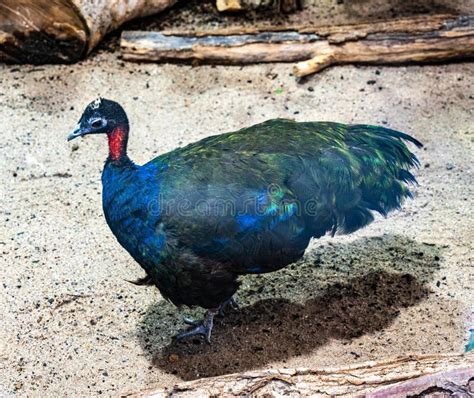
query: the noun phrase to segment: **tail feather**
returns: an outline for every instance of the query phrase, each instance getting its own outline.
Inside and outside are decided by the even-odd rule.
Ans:
[[[386,136],[398,139],[400,143],[400,140],[411,142],[419,148],[423,147],[422,143],[413,137],[405,133],[395,130],[388,128],[378,126],[359,124],[357,125],[351,125],[350,130],[355,133],[359,131],[363,133],[372,132],[379,136]]]
[[[376,211],[385,217],[391,211],[400,208],[405,198],[413,198],[407,185],[416,185],[417,181],[410,169],[419,167],[419,162],[416,156],[409,150],[404,141],[411,142],[419,148],[423,146],[419,141],[407,134],[386,128],[366,125],[353,125],[348,127],[345,139],[348,150],[345,159],[346,164],[351,164],[351,184],[355,189],[353,181],[357,180],[357,188],[352,191],[352,195],[357,195],[359,199],[357,204],[351,203],[345,200],[337,200],[338,205],[336,212],[338,230],[344,233],[350,233],[370,223],[373,219],[372,211]],[[337,156],[344,156],[339,152]],[[339,175],[343,174],[339,171]]]

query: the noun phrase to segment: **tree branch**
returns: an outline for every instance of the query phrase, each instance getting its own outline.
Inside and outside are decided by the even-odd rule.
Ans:
[[[134,398],[152,396],[180,398],[198,396],[202,397],[219,396],[233,397],[250,396],[336,396],[341,397],[358,395],[375,398],[382,397],[403,397],[420,394],[427,391],[446,391],[459,394],[464,393],[466,397],[474,391],[474,353],[466,354],[413,355],[384,361],[372,361],[353,365],[312,369],[274,369],[233,374],[180,383],[170,388],[158,388],[127,395]]]
[[[123,32],[121,42],[122,55],[125,60],[136,61],[197,61],[222,64],[245,64],[265,62],[292,62],[301,61],[294,66],[293,73],[299,77],[317,72],[330,65],[353,63],[394,64],[414,62],[443,62],[449,60],[474,57],[474,15],[455,17],[443,15],[410,18],[370,24],[348,25],[332,27],[322,27],[296,26],[281,28],[264,27],[239,30],[232,29],[207,32],[155,32],[127,31]]]

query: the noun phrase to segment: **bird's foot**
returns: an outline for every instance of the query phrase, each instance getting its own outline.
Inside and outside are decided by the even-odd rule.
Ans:
[[[229,308],[233,310],[238,310],[240,309],[238,304],[234,297],[231,297],[231,298],[227,300],[222,304],[220,306],[218,311],[220,316],[225,316],[225,312],[227,308]]]
[[[225,316],[225,310],[229,307],[234,310],[238,310],[239,306],[235,299],[232,297],[223,303],[217,308],[208,310],[207,313],[206,318],[202,321],[195,320],[187,317],[183,317],[183,321],[188,325],[193,326],[193,328],[187,331],[181,333],[176,336],[176,338],[178,341],[189,337],[202,335],[205,338],[206,342],[210,344],[212,330],[213,328],[213,322],[215,315],[220,314],[218,315]]]
[[[217,313],[218,309],[214,310],[208,310],[206,317],[203,322],[196,321],[188,318],[184,318],[184,322],[195,327],[187,331],[181,333],[176,336],[176,338],[178,341],[189,337],[202,335],[206,341],[209,345],[211,342],[211,336],[213,327],[213,323],[214,317]]]

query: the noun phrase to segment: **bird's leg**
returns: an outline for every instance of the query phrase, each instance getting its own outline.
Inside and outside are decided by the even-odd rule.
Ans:
[[[234,310],[239,310],[239,306],[237,302],[234,297],[231,297],[231,298],[222,303],[218,308],[218,313],[221,317],[225,316],[225,310],[229,307]],[[197,326],[201,324],[202,323],[201,321],[190,318],[191,317],[184,316],[183,318],[183,322],[188,325],[193,326]]]
[[[218,313],[219,309],[218,308],[214,309],[208,309],[206,317],[203,322],[198,322],[185,318],[185,322],[196,327],[188,331],[178,334],[176,337],[177,340],[182,340],[182,339],[198,335],[202,335],[205,338],[206,342],[210,344],[211,332],[212,334],[214,316]]]
[[[231,298],[227,300],[222,304],[220,305],[219,310],[219,315],[221,316],[225,316],[225,310],[229,307],[234,310],[238,310],[239,308],[239,306],[237,302],[234,297],[231,297]]]

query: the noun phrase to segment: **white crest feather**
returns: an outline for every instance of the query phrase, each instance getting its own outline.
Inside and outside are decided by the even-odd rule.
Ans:
[[[101,104],[102,99],[99,97],[90,104],[91,109],[93,109],[94,110],[99,108]]]

